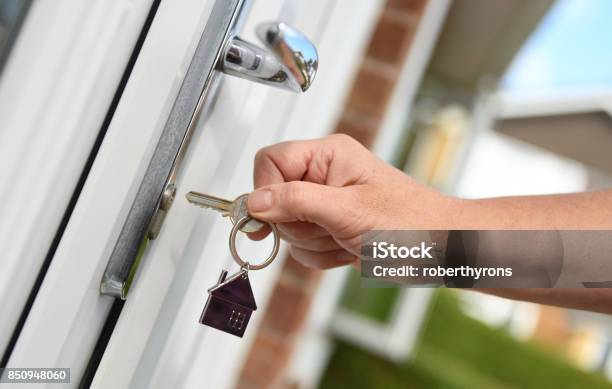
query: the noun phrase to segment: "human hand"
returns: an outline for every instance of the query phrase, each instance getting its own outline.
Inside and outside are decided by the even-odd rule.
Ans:
[[[255,191],[248,196],[248,212],[255,218],[277,224],[281,237],[291,245],[290,250],[293,257],[307,266],[325,269],[355,262],[360,254],[361,234],[370,230],[381,229],[445,229],[459,200],[444,195],[416,182],[399,170],[380,160],[358,142],[346,135],[332,135],[321,139],[279,143],[260,150],[255,157],[254,174]],[[263,239],[270,231],[249,234],[252,239]]]

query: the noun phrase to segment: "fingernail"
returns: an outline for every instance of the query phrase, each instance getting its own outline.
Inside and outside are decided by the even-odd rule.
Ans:
[[[272,194],[270,190],[262,189],[264,190],[258,190],[250,194],[248,198],[248,207],[250,211],[256,212],[260,212],[268,210],[272,205]]]
[[[347,251],[342,251],[344,252],[339,253],[337,257],[338,260],[343,261],[351,261],[356,259],[356,256],[353,254]]]

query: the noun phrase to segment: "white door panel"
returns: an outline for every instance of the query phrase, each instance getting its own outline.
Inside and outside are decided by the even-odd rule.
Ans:
[[[0,81],[0,208],[0,266],[0,305],[3,311],[0,317],[0,350],[4,350],[48,252],[97,136],[150,8],[152,0],[133,1],[129,4],[117,1],[39,0],[32,5]]]

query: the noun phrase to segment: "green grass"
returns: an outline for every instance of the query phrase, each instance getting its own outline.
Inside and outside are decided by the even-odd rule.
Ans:
[[[341,306],[350,310],[350,311],[364,315],[371,319],[382,323],[388,320],[394,304],[399,294],[400,289],[396,287],[364,288],[361,287],[362,280],[359,272],[351,271],[348,277],[346,286],[340,301]]]
[[[413,359],[400,364],[396,364],[370,354],[363,350],[345,343],[338,343],[322,380],[321,388],[382,388],[386,389],[401,388],[545,388],[612,388],[612,384],[599,374],[585,372],[576,368],[554,352],[534,343],[517,341],[503,330],[492,328],[464,314],[460,309],[456,297],[451,290],[440,290],[435,298],[430,318],[425,328]]]

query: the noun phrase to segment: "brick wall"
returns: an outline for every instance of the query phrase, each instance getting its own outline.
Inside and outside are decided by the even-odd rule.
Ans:
[[[402,66],[427,0],[388,0],[380,16],[346,102],[343,113],[335,128],[335,132],[348,134],[368,147],[372,146],[395,85],[398,80]],[[289,256],[284,263],[259,329],[242,371],[238,389],[289,388],[293,387],[286,379],[285,372],[297,337],[307,314],[320,277],[320,272],[303,266]]]

